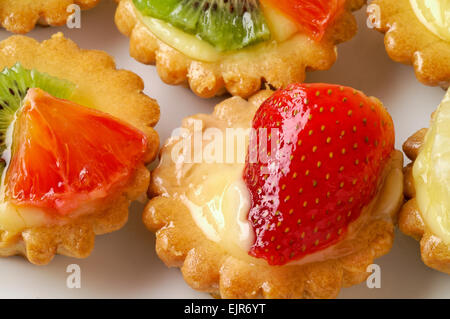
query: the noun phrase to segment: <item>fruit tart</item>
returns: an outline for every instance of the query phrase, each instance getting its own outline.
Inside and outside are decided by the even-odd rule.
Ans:
[[[450,112],[450,89],[438,109],[433,113],[429,129],[420,130],[411,136],[403,145],[404,153],[413,161],[405,167],[405,196],[408,200],[403,206],[399,215],[399,227],[402,232],[420,241],[421,256],[424,263],[431,268],[450,274],[450,218],[446,200],[448,200],[450,188],[448,184],[450,180],[450,171],[449,166],[450,160],[448,149],[450,134],[448,127]]]
[[[142,80],[136,75],[128,71],[116,69],[113,59],[103,51],[83,50],[59,33],[41,43],[24,36],[13,36],[0,42],[0,146],[1,150],[0,219],[0,256],[22,254],[35,264],[47,264],[56,253],[79,258],[87,257],[93,248],[95,235],[111,232],[119,229],[126,223],[130,201],[144,197],[149,183],[150,175],[145,165],[156,156],[159,142],[157,134],[153,128],[159,117],[159,108],[155,101],[141,93],[143,86]]]
[[[337,296],[341,288],[360,283],[369,275],[367,268],[374,260],[390,250],[394,235],[393,220],[403,200],[402,153],[394,149],[394,129],[391,117],[379,101],[351,88],[326,84],[293,84],[280,91],[263,90],[246,100],[240,97],[232,97],[217,105],[212,114],[201,114],[185,119],[181,128],[166,143],[160,153],[160,163],[152,175],[149,192],[151,198],[142,217],[147,227],[156,233],[156,251],[167,266],[180,268],[187,283],[195,289],[223,298],[332,298]]]
[[[435,86],[450,87],[450,38],[450,0],[374,0],[368,8],[369,15],[375,28],[385,34],[385,47],[390,57],[395,61],[413,65],[418,79],[426,85]]]
[[[264,87],[281,88],[293,82],[302,82],[305,77],[305,70],[325,70],[331,67],[337,56],[336,44],[351,39],[356,32],[356,22],[351,12],[358,9],[364,4],[364,0],[169,0],[120,0],[115,19],[120,32],[130,37],[130,55],[144,64],[155,64],[159,75],[164,82],[171,84],[188,84],[194,93],[205,98],[222,94],[227,91],[231,94],[247,98]]]
[[[100,0],[21,0],[0,0],[0,25],[10,31],[16,33],[26,33],[32,30],[36,24],[44,25],[59,26],[65,24],[67,20],[74,11],[70,6],[74,4],[79,6],[82,9],[88,9],[94,7]]]

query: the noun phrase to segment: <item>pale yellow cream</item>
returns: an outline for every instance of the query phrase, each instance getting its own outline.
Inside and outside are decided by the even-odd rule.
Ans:
[[[443,40],[450,41],[450,0],[410,0],[410,3],[416,15],[421,22],[425,27]]]
[[[425,223],[432,233],[444,241],[445,243],[450,244],[450,189],[449,185],[450,179],[450,89],[446,96],[434,114],[429,128],[419,154],[414,164],[413,169],[414,185],[415,183],[417,201],[421,215]]]
[[[213,130],[225,136],[228,128],[240,128],[244,130],[250,128],[253,117],[257,107],[241,98],[233,97],[220,104],[212,115],[197,115],[185,120],[182,126],[186,129],[181,138],[171,138],[161,152],[161,161],[153,176],[156,183],[166,196],[173,196],[185,204],[198,227],[209,240],[218,243],[232,255],[253,263],[260,263],[265,261],[249,256],[248,252],[254,241],[254,232],[247,218],[250,207],[250,195],[243,179],[243,173],[245,162],[246,148],[238,147],[236,139],[233,147],[229,148],[236,150],[232,163],[207,163],[205,159],[201,160],[199,153],[210,150],[213,140],[204,138],[199,148],[201,137],[195,134],[194,126],[205,136],[205,132]],[[324,250],[310,255],[294,263],[298,264],[340,257],[352,253],[357,247],[357,238],[359,230],[368,223],[376,219],[390,220],[402,203],[403,195],[403,176],[402,172],[403,158],[401,152],[395,151],[383,174],[384,181],[377,195],[364,210],[360,218],[350,226],[347,236],[339,243]],[[188,154],[181,152],[181,145],[186,145],[190,148]],[[224,137],[223,149],[230,144],[228,139]],[[222,153],[222,162],[226,155]]]

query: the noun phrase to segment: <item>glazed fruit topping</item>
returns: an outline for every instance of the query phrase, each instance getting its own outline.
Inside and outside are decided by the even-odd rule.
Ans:
[[[138,164],[142,162],[147,148],[147,140],[144,134],[127,124],[105,113],[79,105],[70,101],[56,98],[40,89],[30,88],[13,124],[12,140],[5,179],[5,198],[18,206],[36,207],[55,214],[66,215],[83,205],[106,198],[110,193],[127,184],[133,176]]]
[[[275,8],[279,9],[283,13],[299,24],[303,29],[317,40],[321,40],[326,31],[328,26],[334,22],[335,20],[343,10],[346,2],[345,0],[261,0],[262,2],[266,2]]]
[[[259,0],[133,0],[134,5],[143,15],[159,19],[168,23],[213,45],[217,50],[221,51],[238,50],[250,45],[265,41],[270,38],[270,33],[260,7]]]
[[[381,183],[382,172],[394,147],[394,129],[391,117],[379,101],[351,88],[326,84],[293,84],[283,90],[278,91],[261,105],[253,120],[253,127],[258,133],[255,141],[250,141],[244,175],[244,179],[251,195],[252,202],[248,217],[253,226],[256,239],[249,252],[252,256],[266,259],[270,265],[281,265],[326,248],[340,241],[347,232],[349,224],[359,217],[363,209],[375,196]],[[255,152],[255,144],[260,150],[257,160],[252,159]],[[267,145],[266,150],[260,145]]]

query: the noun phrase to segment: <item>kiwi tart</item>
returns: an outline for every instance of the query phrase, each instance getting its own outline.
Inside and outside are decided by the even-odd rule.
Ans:
[[[35,0],[31,1],[27,0],[2,0],[0,3],[0,25],[9,31],[22,34],[26,33],[32,30],[36,24],[44,25],[57,26],[64,25],[73,11],[69,6],[73,4],[80,6],[81,9],[88,9],[92,8],[98,4],[101,0]]]
[[[305,70],[327,70],[335,61],[337,56],[336,45],[353,37],[357,28],[352,11],[359,9],[367,1],[363,0],[298,0],[292,1],[254,0],[119,0],[115,21],[120,31],[130,37],[130,55],[142,63],[156,65],[158,73],[164,82],[171,84],[188,84],[194,93],[205,98],[222,94],[226,92],[243,97],[249,97],[263,87],[281,88],[292,82],[302,82],[305,78]]]
[[[155,158],[160,141],[154,128],[159,118],[159,108],[155,101],[142,93],[144,82],[136,75],[128,71],[116,69],[113,59],[104,52],[79,48],[60,33],[41,43],[24,36],[13,36],[0,42],[0,147],[1,154],[0,215],[0,256],[23,255],[33,264],[46,264],[57,254],[82,258],[88,256],[93,248],[95,235],[114,231],[122,227],[127,221],[129,204],[134,200],[145,197],[151,175],[145,165]]]

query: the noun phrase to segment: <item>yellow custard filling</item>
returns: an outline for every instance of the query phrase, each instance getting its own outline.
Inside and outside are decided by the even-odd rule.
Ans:
[[[434,114],[428,131],[421,149],[413,167],[413,174],[417,201],[421,215],[425,223],[432,233],[442,239],[445,243],[450,244],[450,186],[449,188],[450,177],[450,91],[448,91],[446,96]]]
[[[237,96],[224,102],[213,115],[198,115],[190,118],[184,123],[188,128],[180,138],[171,138],[161,153],[161,162],[154,174],[155,182],[167,196],[173,196],[182,202],[189,210],[192,218],[205,237],[214,242],[218,243],[233,256],[252,263],[264,263],[266,261],[249,256],[248,252],[254,241],[254,232],[247,218],[251,203],[249,193],[243,177],[247,147],[241,147],[235,138],[230,144],[230,129],[240,128],[244,132],[251,127],[253,117],[257,109],[255,105]],[[350,254],[357,249],[355,244],[359,230],[369,222],[378,219],[390,220],[403,201],[403,177],[402,173],[403,159],[400,152],[395,151],[384,171],[384,180],[377,195],[363,211],[361,217],[350,226],[348,234],[341,242],[322,251],[309,255],[290,264],[299,264],[336,258]],[[212,145],[221,145],[224,150],[221,163],[213,162],[195,155],[209,153]],[[210,131],[219,132],[216,136],[223,136],[223,143],[218,144],[208,137]],[[226,159],[225,149],[235,151],[232,161]],[[181,145],[187,145],[189,150],[183,154]],[[233,117],[228,120],[220,117],[225,113]],[[195,136],[202,132],[204,140],[199,148],[201,136]],[[248,143],[247,138],[243,144]]]
[[[0,206],[0,230],[2,234],[1,238],[3,241],[8,239],[9,237],[13,236],[27,228],[38,227],[51,224],[54,222],[52,220],[46,213],[39,209],[27,208],[19,208],[11,204],[7,203],[2,203]]]
[[[410,3],[416,15],[421,22],[425,27],[443,40],[450,41],[450,0],[410,0]]]

